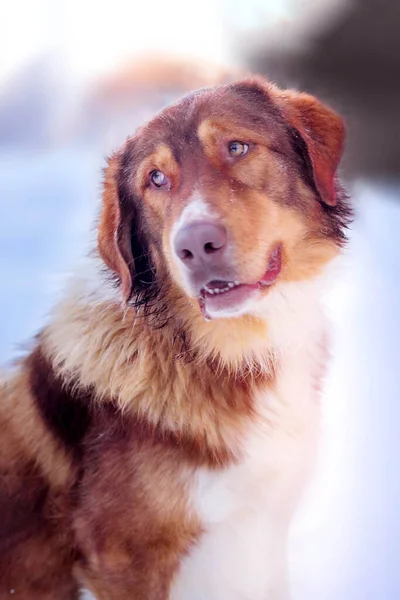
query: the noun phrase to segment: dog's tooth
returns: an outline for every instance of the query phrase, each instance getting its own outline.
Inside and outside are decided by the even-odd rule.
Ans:
[[[218,288],[214,288],[214,292],[217,294],[218,294],[222,291]]]
[[[234,282],[235,286],[239,286],[240,284],[240,282],[238,281],[236,281]]]
[[[214,290],[210,289],[207,289],[207,292],[212,295],[214,294]]]
[[[235,283],[233,282],[229,282],[228,285],[228,286],[231,290],[234,286],[235,288]]]

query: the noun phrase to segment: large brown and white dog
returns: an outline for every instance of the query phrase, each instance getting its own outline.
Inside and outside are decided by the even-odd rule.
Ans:
[[[326,356],[327,332],[321,299],[328,266],[343,247],[350,210],[335,176],[343,148],[344,129],[340,117],[310,95],[280,90],[260,77],[193,93],[156,116],[110,158],[106,171],[97,252],[87,260],[89,266],[75,276],[32,351],[2,384],[0,403],[0,598],[63,600],[78,598],[78,587],[87,587],[101,600],[281,600],[288,597],[286,551],[289,522],[315,456],[319,414],[318,391]]]

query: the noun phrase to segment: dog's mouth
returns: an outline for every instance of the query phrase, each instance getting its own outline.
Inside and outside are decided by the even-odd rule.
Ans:
[[[233,314],[241,309],[241,307],[259,293],[262,288],[270,286],[276,281],[281,271],[282,265],[282,251],[280,243],[274,249],[270,255],[268,266],[266,271],[261,279],[254,283],[244,283],[237,281],[211,280],[204,285],[201,290],[198,299],[200,308],[204,317],[208,320],[215,314],[219,312],[229,313]]]

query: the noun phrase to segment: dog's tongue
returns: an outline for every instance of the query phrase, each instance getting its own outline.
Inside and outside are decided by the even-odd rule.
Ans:
[[[282,266],[282,250],[281,245],[278,245],[273,251],[270,257],[269,264],[266,272],[260,282],[264,285],[270,285],[275,282],[276,279],[280,273]]]

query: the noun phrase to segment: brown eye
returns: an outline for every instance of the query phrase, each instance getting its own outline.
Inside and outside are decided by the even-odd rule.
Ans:
[[[155,170],[150,173],[150,177],[151,181],[155,186],[159,188],[163,186],[167,182],[167,178],[166,177],[161,171]]]
[[[228,149],[231,156],[238,157],[245,156],[243,155],[247,154],[249,148],[248,144],[238,141],[232,141],[228,143]]]

